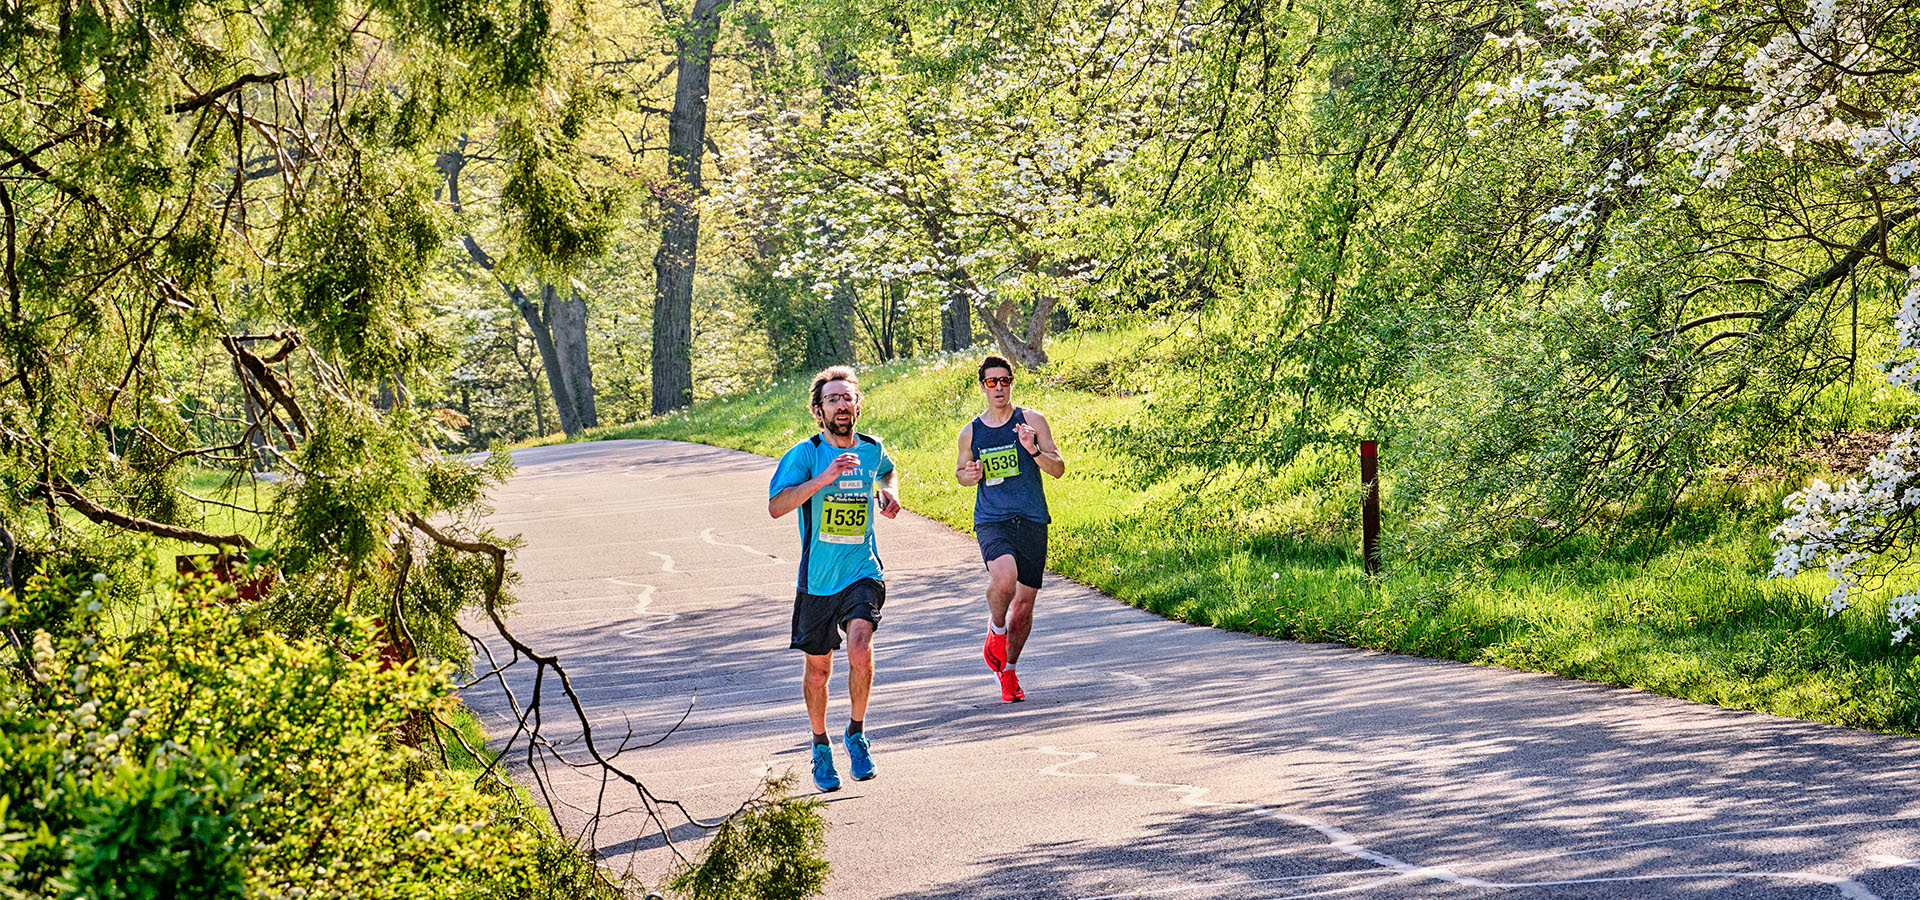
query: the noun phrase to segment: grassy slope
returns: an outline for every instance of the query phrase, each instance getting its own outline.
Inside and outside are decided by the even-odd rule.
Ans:
[[[1178,619],[1257,633],[1551,672],[1728,706],[1908,734],[1920,734],[1920,662],[1912,648],[1891,646],[1882,606],[1866,603],[1832,618],[1819,609],[1826,585],[1817,578],[1767,581],[1772,545],[1768,537],[1788,486],[1714,484],[1690,497],[1682,518],[1657,542],[1611,548],[1571,545],[1553,560],[1470,571],[1422,570],[1401,563],[1387,580],[1369,584],[1358,563],[1356,461],[1328,453],[1303,458],[1283,472],[1167,472],[1148,483],[1135,481],[1124,461],[1089,439],[1096,423],[1137,411],[1142,399],[1121,389],[1105,395],[1072,389],[1073,373],[1138,352],[1138,335],[1072,335],[1050,345],[1055,364],[1017,385],[1016,402],[1046,412],[1070,464],[1068,476],[1047,486],[1054,516],[1051,568],[1135,605]],[[901,467],[903,502],[914,511],[968,531],[972,494],[952,479],[955,432],[980,406],[972,358],[894,363],[862,372],[867,398],[860,429],[882,437]],[[642,437],[695,441],[776,456],[815,428],[803,407],[807,381],[788,379],[757,392],[718,398],[672,416],[592,433],[591,439]]]

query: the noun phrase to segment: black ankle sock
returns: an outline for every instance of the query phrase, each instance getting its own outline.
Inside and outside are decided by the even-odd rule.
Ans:
[[[817,745],[824,745],[829,744],[828,736],[824,733],[815,733],[813,736],[813,743]]]
[[[858,734],[863,732],[863,720],[850,719],[850,724],[848,730],[848,734]]]

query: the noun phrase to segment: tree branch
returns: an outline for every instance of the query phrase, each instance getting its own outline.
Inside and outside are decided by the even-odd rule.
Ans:
[[[224,95],[251,84],[272,84],[289,77],[284,73],[249,73],[227,84],[170,106],[169,111],[176,113],[188,113],[212,104]]]
[[[1763,332],[1775,330],[1786,322],[1817,293],[1850,274],[1875,246],[1883,242],[1893,229],[1920,213],[1920,207],[1914,207],[1879,220],[1855,241],[1849,251],[1825,270],[1808,278],[1782,294],[1779,304],[1770,312],[1761,328]]]
[[[497,664],[485,643],[468,634],[487,654],[503,689],[507,690],[518,724],[509,744],[528,734],[529,765],[543,794],[547,788],[536,752],[541,749],[570,768],[597,767],[605,776],[623,782],[635,790],[647,814],[661,827],[663,839],[673,844],[661,812],[670,806],[691,823],[704,828],[717,827],[721,822],[697,819],[680,802],[657,797],[635,776],[621,769],[601,751],[594,735],[593,723],[557,656],[539,653],[510,632],[500,611],[501,594],[506,580],[507,549],[489,541],[460,539],[443,533],[418,513],[407,513],[406,522],[442,547],[489,557],[493,569],[485,589],[484,612],[496,631],[514,651],[516,660],[522,656],[535,664],[534,692],[524,705],[515,699],[504,678],[505,665]],[[541,699],[540,695],[548,669],[553,673],[568,701],[583,735],[581,743],[593,762],[577,764],[565,760],[554,747],[539,740]]]
[[[5,284],[11,318],[17,323],[21,315],[21,294],[18,276],[16,243],[17,215],[10,193],[4,183],[0,185],[0,214],[4,214],[4,231],[5,251],[4,264]]]
[[[152,521],[109,510],[81,494],[72,485],[50,485],[49,495],[57,498],[95,523],[192,543],[215,546],[233,546],[248,548],[255,546],[251,540],[240,534],[219,535]]]
[[[313,429],[304,412],[291,395],[291,391],[267,366],[262,360],[231,337],[225,337],[223,342],[235,360],[252,379],[263,387],[278,405],[285,409],[299,430],[302,440],[312,435]],[[284,357],[284,353],[291,352],[292,347],[286,347],[277,356]]]

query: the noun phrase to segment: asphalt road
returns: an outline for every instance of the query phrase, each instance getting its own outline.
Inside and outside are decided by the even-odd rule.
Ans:
[[[1021,672],[1029,701],[1004,705],[978,651],[985,624],[984,573],[971,537],[906,513],[878,525],[890,594],[877,638],[879,676],[868,721],[879,777],[827,796],[829,897],[1240,900],[1351,895],[1372,898],[1920,898],[1920,741],[1723,709],[1542,675],[1261,638],[1171,623],[1049,574]],[[603,742],[629,735],[661,743],[620,756],[656,795],[680,800],[697,816],[720,816],[746,799],[765,772],[792,770],[809,791],[800,655],[786,647],[799,543],[794,519],[769,520],[764,503],[773,460],[696,445],[629,440],[518,450],[519,474],[498,492],[494,527],[523,536],[513,628],[540,651],[560,654]],[[629,811],[603,819],[591,841],[609,862],[655,882],[674,860],[660,829],[592,774],[550,767],[558,805],[572,823],[599,801]],[[466,693],[497,741],[511,731],[501,689],[484,685]],[[546,685],[547,734],[577,759],[579,731]],[[829,720],[844,777],[845,664],[836,667]],[[699,846],[704,831],[674,819],[669,835],[683,849]],[[525,665],[509,670],[523,702],[532,688]]]

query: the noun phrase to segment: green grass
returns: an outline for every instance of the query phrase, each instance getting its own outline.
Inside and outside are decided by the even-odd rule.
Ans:
[[[1153,345],[1143,333],[1071,334],[1049,345],[1054,363],[1017,385],[1016,402],[1046,412],[1070,465],[1067,477],[1047,484],[1053,515],[1051,568],[1165,617],[1240,631],[1562,674],[1732,707],[1906,734],[1920,734],[1920,658],[1912,647],[1891,645],[1883,599],[1828,617],[1820,607],[1828,585],[1818,576],[1768,581],[1773,545],[1768,535],[1793,484],[1710,482],[1685,499],[1680,517],[1660,531],[1606,546],[1579,539],[1524,562],[1448,566],[1396,563],[1384,580],[1365,576],[1358,553],[1357,461],[1330,450],[1305,454],[1284,471],[1164,472],[1140,481],[1130,463],[1093,440],[1098,424],[1141,412],[1144,397],[1110,375]],[[866,398],[860,429],[882,437],[901,468],[904,505],[963,531],[970,530],[972,494],[952,479],[956,430],[980,408],[973,357],[893,363],[861,372]],[[657,438],[694,441],[776,456],[815,429],[804,407],[807,380],[789,378],[759,391],[714,399],[668,417],[591,432],[586,439]]]

